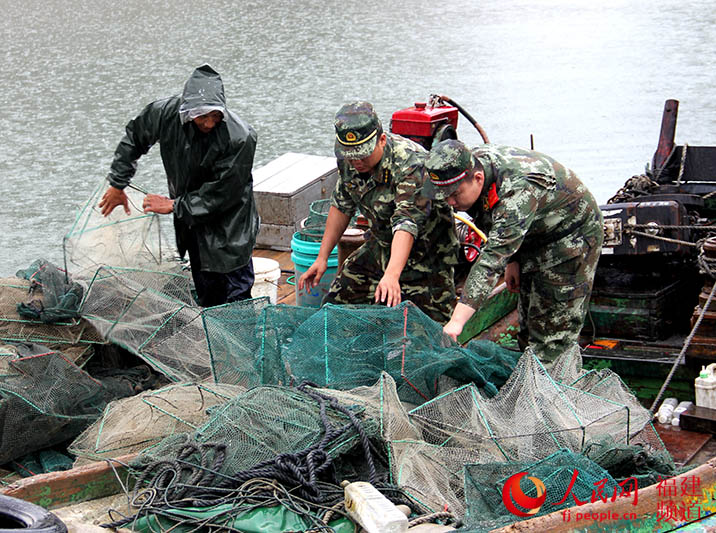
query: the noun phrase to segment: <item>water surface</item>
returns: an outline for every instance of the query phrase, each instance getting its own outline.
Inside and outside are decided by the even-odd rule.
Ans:
[[[641,173],[656,148],[664,100],[671,97],[681,101],[676,142],[693,145],[716,144],[716,103],[714,97],[716,50],[716,14],[710,1],[694,0],[676,3],[657,0],[446,2],[420,0],[388,4],[379,0],[302,2],[208,0],[191,3],[168,1],[0,0],[3,16],[0,22],[2,84],[0,106],[0,250],[0,276],[11,275],[40,257],[62,264],[62,242],[80,207],[106,173],[126,122],[150,101],[177,93],[195,66],[208,61],[223,76],[229,106],[256,127],[259,137],[255,164],[260,165],[289,150],[332,156],[332,118],[339,105],[356,98],[372,101],[386,124],[392,112],[436,93],[447,95],[462,105],[482,124],[493,142],[527,147],[533,134],[536,148],[553,156],[577,172],[602,203],[630,176]],[[167,190],[157,148],[141,160],[135,182],[159,194]],[[463,120],[457,132],[469,145],[480,143],[479,135]]]

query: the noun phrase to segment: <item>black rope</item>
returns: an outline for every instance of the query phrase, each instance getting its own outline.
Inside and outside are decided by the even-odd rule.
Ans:
[[[392,500],[399,496],[414,508],[416,504],[394,488],[378,482],[371,442],[359,418],[352,409],[339,404],[338,399],[311,389],[317,385],[303,383],[296,388],[318,404],[323,431],[320,441],[296,453],[280,454],[273,458],[263,461],[244,471],[230,475],[222,474],[220,470],[227,457],[227,445],[222,443],[198,443],[190,441],[182,443],[173,459],[161,459],[145,466],[135,486],[134,501],[141,509],[132,517],[124,517],[105,526],[120,527],[137,520],[140,515],[166,515],[166,510],[192,506],[206,507],[239,500],[245,503],[250,500],[238,488],[259,479],[271,480],[294,499],[305,503],[302,513],[307,516],[311,515],[310,506],[324,506],[328,500],[334,506],[342,501],[343,493],[334,478],[330,484],[322,481],[332,470],[333,459],[327,451],[331,444],[353,430],[358,437],[367,467],[369,481],[387,492],[393,492]],[[255,493],[250,498],[252,506],[282,504],[275,488],[256,499]],[[338,426],[331,422],[328,412],[329,408],[349,419],[348,423]],[[318,531],[323,531],[324,523],[314,523]]]
[[[368,467],[369,471],[369,482],[374,483],[376,480],[376,470],[369,439],[360,421],[352,410],[339,404],[337,399],[320,393],[317,391],[308,389],[311,384],[307,383],[303,383],[296,388],[320,403],[321,417],[324,427],[328,427],[330,423],[325,412],[326,402],[330,403],[331,408],[348,416],[354,429],[358,433]],[[328,443],[325,436],[322,442]]]
[[[331,501],[325,504],[318,504],[304,500],[274,480],[256,478],[245,483],[233,491],[231,498],[226,498],[224,502],[230,504],[226,511],[204,518],[180,517],[163,506],[153,505],[147,501],[133,501],[133,505],[141,506],[141,512],[131,517],[124,517],[111,523],[102,525],[102,527],[115,528],[122,527],[139,519],[140,515],[153,515],[157,521],[161,516],[171,521],[172,529],[177,526],[192,526],[198,529],[210,526],[223,531],[237,531],[227,525],[233,518],[260,507],[272,507],[281,505],[305,519],[311,526],[310,531],[329,533],[335,531],[319,515],[329,516],[326,510],[347,517],[346,512],[339,508],[343,498],[343,490],[336,485],[324,484],[323,492],[329,494]],[[146,524],[152,531],[152,522]]]

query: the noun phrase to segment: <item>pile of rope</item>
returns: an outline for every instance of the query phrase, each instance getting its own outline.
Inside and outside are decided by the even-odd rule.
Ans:
[[[607,200],[607,204],[629,202],[639,197],[653,194],[657,192],[660,187],[660,185],[645,174],[633,176],[626,181],[623,187],[618,190],[614,196]]]
[[[271,507],[280,505],[308,520],[315,532],[334,531],[327,525],[333,514],[345,515],[343,508],[343,490],[336,476],[337,467],[328,451],[346,432],[354,431],[358,436],[362,464],[367,467],[367,480],[395,504],[404,504],[419,514],[425,514],[429,511],[396,486],[385,482],[385,475],[379,475],[376,468],[375,448],[354,409],[341,405],[336,399],[313,389],[313,384],[303,383],[296,389],[318,403],[323,432],[318,442],[296,453],[283,453],[243,471],[229,474],[221,473],[227,454],[227,443],[198,442],[189,434],[183,434],[184,443],[172,459],[162,459],[143,465],[130,503],[139,510],[133,516],[124,516],[104,526],[115,528],[134,523],[143,518],[154,516],[177,521],[176,509],[204,508],[221,509],[211,515],[212,526],[227,524],[236,517],[258,507]],[[342,413],[350,421],[341,427],[332,423],[327,413],[329,409]],[[206,517],[194,518],[184,516],[180,522],[194,526],[205,526]]]
[[[214,527],[226,530],[231,530],[230,524],[235,518],[261,507],[273,507],[279,505],[307,520],[311,527],[310,531],[326,533],[335,531],[327,524],[336,515],[348,517],[343,507],[343,491],[340,486],[322,482],[318,483],[324,496],[323,503],[305,499],[274,479],[257,477],[246,481],[233,489],[226,489],[224,495],[217,498],[216,495],[206,502],[193,498],[187,501],[172,501],[166,498],[167,494],[156,488],[143,489],[134,495],[131,505],[140,509],[134,516],[122,517],[101,527],[116,528],[136,523],[143,518],[151,517],[162,518],[180,526],[190,526],[192,530],[204,527]],[[193,517],[189,515],[182,516],[173,511],[193,507],[212,507],[214,511],[209,517]],[[118,511],[111,511],[109,515],[116,515]],[[195,505],[185,505],[191,500]]]

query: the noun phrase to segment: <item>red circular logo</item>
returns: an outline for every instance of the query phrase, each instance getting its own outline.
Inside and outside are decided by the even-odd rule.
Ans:
[[[520,480],[527,475],[527,472],[520,472],[509,477],[503,486],[502,495],[503,502],[508,510],[513,514],[520,517],[528,517],[538,513],[546,498],[546,493],[545,486],[539,478],[528,476],[527,479],[531,480],[535,486],[538,497],[530,497],[524,494],[520,486]],[[515,504],[518,505],[526,511],[520,510]]]

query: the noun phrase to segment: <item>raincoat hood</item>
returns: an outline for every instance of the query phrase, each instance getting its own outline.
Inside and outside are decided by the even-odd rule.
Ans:
[[[185,84],[180,103],[179,112],[181,123],[185,124],[197,117],[215,111],[220,111],[225,122],[227,115],[223,83],[220,75],[207,63],[195,69]]]

